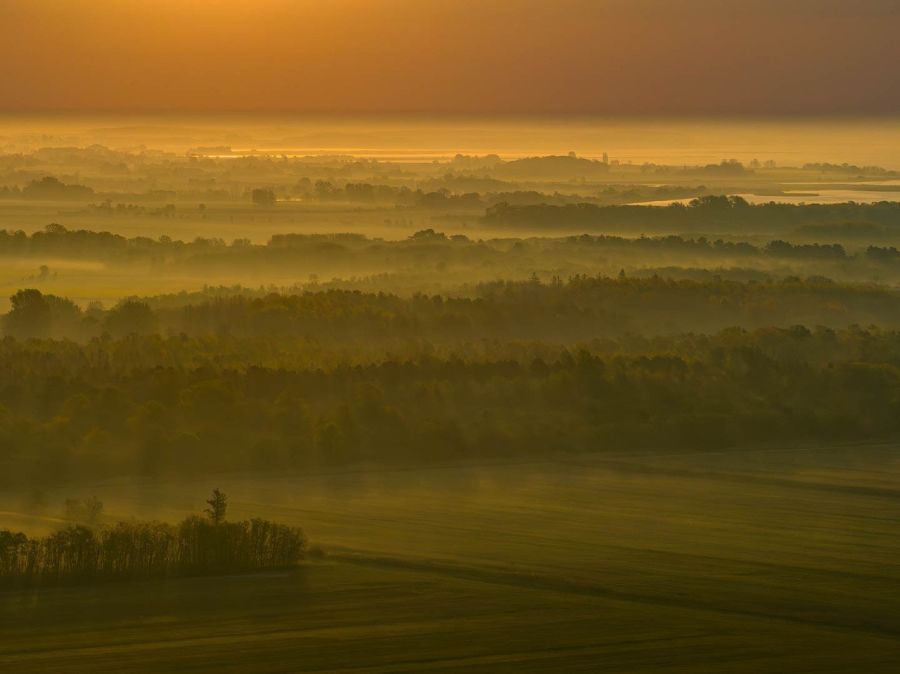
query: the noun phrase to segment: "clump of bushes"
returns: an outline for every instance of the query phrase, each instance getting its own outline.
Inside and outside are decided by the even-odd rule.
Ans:
[[[223,508],[215,517],[203,518],[192,516],[175,525],[158,522],[121,522],[109,527],[92,528],[81,524],[68,527],[42,538],[31,538],[22,534],[0,529],[0,586],[26,586],[122,579],[137,579],[244,572],[291,567],[303,558],[306,550],[306,539],[301,529],[259,519],[237,522],[225,522]]]

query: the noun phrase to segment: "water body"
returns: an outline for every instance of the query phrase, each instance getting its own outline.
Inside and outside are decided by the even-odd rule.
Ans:
[[[816,192],[787,190],[781,195],[759,195],[744,193],[735,195],[743,198],[751,204],[759,204],[772,202],[798,204],[826,204],[843,203],[851,201],[859,203],[874,203],[882,201],[900,201],[900,191],[874,191],[862,189],[823,189]],[[658,200],[646,202],[637,202],[633,205],[666,206],[676,203],[688,204],[693,198],[684,198],[682,199]]]
[[[380,161],[432,162],[446,160],[457,154],[497,154],[504,158],[567,153],[573,151],[584,157],[598,158],[607,152],[611,160],[637,164],[648,162],[675,165],[716,163],[725,159],[773,161],[782,166],[816,162],[847,163],[900,169],[900,117],[872,119],[711,119],[548,117],[335,117],[183,116],[17,116],[0,116],[0,153],[26,151],[41,147],[103,145],[120,150],[146,148],[181,153],[201,149],[204,154],[224,154],[346,155]]]

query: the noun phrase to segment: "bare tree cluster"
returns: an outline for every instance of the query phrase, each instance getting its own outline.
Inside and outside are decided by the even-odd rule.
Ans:
[[[151,578],[243,572],[289,567],[297,563],[305,554],[306,540],[301,529],[259,519],[237,522],[225,522],[223,509],[220,519],[191,516],[177,525],[155,522],[142,523],[120,522],[113,526],[94,529],[83,525],[71,526],[42,538],[31,538],[21,533],[0,530],[0,586],[25,586],[121,579]]]

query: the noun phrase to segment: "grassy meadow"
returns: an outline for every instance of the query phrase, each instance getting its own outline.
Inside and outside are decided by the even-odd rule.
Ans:
[[[174,519],[198,510],[207,489],[217,485],[230,495],[233,518],[263,516],[301,527],[327,554],[289,572],[16,590],[0,594],[0,670],[21,672],[206,671],[214,660],[216,671],[407,672],[498,671],[723,672],[893,672],[900,662],[900,619],[894,609],[900,599],[900,467],[894,445],[866,445],[712,452],[608,454],[594,459],[340,471],[302,476],[261,474],[160,482],[116,480],[48,493],[44,515],[22,514],[26,493],[5,497],[0,525],[38,532],[55,527],[55,504],[68,495],[96,495],[105,502],[108,519]]]

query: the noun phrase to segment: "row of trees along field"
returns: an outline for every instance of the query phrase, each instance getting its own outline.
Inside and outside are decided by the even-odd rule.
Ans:
[[[462,234],[447,235],[432,229],[422,229],[402,240],[385,240],[358,234],[275,234],[264,245],[241,239],[197,238],[189,242],[169,238],[129,237],[104,231],[74,230],[55,223],[35,232],[0,230],[0,255],[84,258],[132,264],[138,261],[179,263],[206,266],[220,262],[284,264],[322,256],[333,261],[350,261],[359,264],[380,261],[401,263],[428,260],[474,264],[499,261],[506,257],[533,254],[566,256],[579,251],[595,254],[599,252],[681,253],[712,258],[843,260],[851,257],[841,245],[832,243],[798,244],[776,239],[764,245],[738,240],[676,235],[628,237],[607,234],[547,237],[474,239]],[[805,214],[808,208],[835,209],[835,213],[810,213],[784,222],[800,228],[787,231],[850,238],[855,230],[870,238],[900,230],[900,203],[889,202],[872,205],[796,205],[746,206],[767,222],[767,209],[798,209],[788,213]],[[572,220],[596,218],[599,225],[607,207],[561,207],[537,206],[499,208],[488,217],[508,224],[544,222],[564,227]],[[686,208],[610,207],[616,209],[635,208],[636,232],[645,231],[641,225],[652,224],[658,213],[679,212]],[[698,223],[688,218],[684,230],[696,232]],[[884,251],[873,245],[871,254],[876,257]],[[740,212],[744,209],[728,209],[724,213]]]
[[[0,340],[0,483],[21,486],[116,475],[210,474],[225,470],[286,470],[367,462],[383,464],[453,460],[490,456],[548,456],[566,452],[595,452],[635,448],[724,447],[752,443],[882,439],[900,432],[900,333],[873,328],[837,330],[797,327],[749,331],[733,328],[719,333],[595,340],[569,347],[547,342],[495,341],[438,345],[412,340],[391,350],[330,347],[293,339],[135,335],[122,339],[97,338],[85,344],[51,340]]]
[[[745,231],[770,232],[786,227],[798,227],[810,224],[849,222],[862,222],[896,228],[900,223],[900,202],[886,200],[869,204],[850,202],[835,204],[796,204],[773,202],[752,205],[739,196],[722,196],[706,195],[693,200],[688,204],[675,203],[664,207],[653,207],[629,205],[605,206],[588,203],[559,205],[545,204],[516,205],[507,203],[499,203],[489,207],[484,218],[487,223],[499,226],[512,226],[550,231],[576,228],[584,231],[627,228],[631,231],[709,231],[702,228],[711,227],[719,231]]]
[[[74,525],[40,538],[31,538],[23,534],[0,529],[0,586],[27,586],[51,584],[244,572],[288,567],[296,564],[304,554],[306,542],[302,530],[260,519],[237,522],[225,521],[227,497],[216,489],[208,502],[207,518],[189,517],[177,525],[155,522],[120,522],[112,526]]]
[[[390,345],[415,338],[444,343],[490,339],[514,340],[525,339],[571,343],[596,337],[700,331],[713,332],[735,324],[750,328],[798,323],[838,328],[853,324],[900,327],[900,292],[878,285],[838,283],[822,277],[788,277],[775,281],[735,281],[714,277],[700,280],[618,276],[574,276],[564,280],[483,283],[464,296],[415,294],[411,297],[337,289],[281,293],[232,290],[125,300],[108,310],[95,303],[83,309],[68,299],[24,288],[11,297],[11,309],[0,321],[4,334],[20,339],[56,337],[85,341],[102,336],[123,337],[133,334],[252,337],[293,337],[321,343],[339,344]]]

